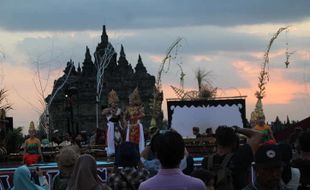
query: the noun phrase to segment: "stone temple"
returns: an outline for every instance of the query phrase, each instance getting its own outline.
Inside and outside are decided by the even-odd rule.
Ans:
[[[90,133],[94,132],[96,128],[96,73],[97,71],[91,54],[87,46],[86,48],[85,57],[81,67],[79,63],[77,69],[76,69],[72,60],[67,63],[63,76],[54,81],[53,91],[46,99],[46,103],[62,84],[65,79],[68,78],[67,82],[64,85],[55,95],[49,109],[50,129],[54,130],[56,129],[63,133],[68,133],[73,136],[81,131],[86,131]],[[128,103],[128,96],[137,86],[144,105],[145,115],[142,121],[144,128],[150,127],[151,115],[150,103],[154,97],[153,92],[155,85],[155,77],[148,73],[140,55],[138,57],[138,61],[134,68],[132,66],[127,60],[123,46],[122,45],[119,55],[113,50],[113,55],[107,68],[105,69],[104,76],[103,90],[99,102],[100,107],[99,112],[99,128],[105,128],[105,119],[101,114],[101,108],[107,106],[107,95],[113,88],[118,94],[120,102],[119,105],[124,111]],[[97,45],[95,53],[101,54],[105,52],[105,48],[107,48],[109,41],[104,25],[101,37],[101,42]],[[163,118],[161,113],[157,119],[157,123],[161,123],[162,118]],[[69,76],[68,77],[69,69],[73,63],[73,67]],[[162,96],[159,101],[162,102]]]

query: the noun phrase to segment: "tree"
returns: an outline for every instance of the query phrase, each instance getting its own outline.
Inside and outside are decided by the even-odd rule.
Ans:
[[[0,89],[0,111],[1,109],[5,110],[5,112],[11,109],[12,109],[12,104],[8,102],[7,97],[7,90],[3,89]]]
[[[46,129],[48,138],[50,137],[49,134],[52,131],[50,130],[54,127],[50,127],[50,120],[49,113],[49,109],[55,97],[58,93],[64,86],[67,82],[70,75],[71,74],[74,67],[74,63],[72,61],[68,63],[72,64],[70,65],[68,73],[67,73],[65,78],[61,84],[62,85],[59,85],[57,89],[50,95],[46,104],[43,104],[44,108],[43,114],[41,115],[40,120],[40,126]],[[45,103],[45,98],[44,91],[43,90],[41,95]]]
[[[8,102],[7,97],[7,90],[1,86],[4,84],[2,84],[3,82],[2,77],[4,76],[0,76],[1,77],[0,84],[1,84],[0,91],[0,110],[2,110],[2,108],[5,112],[11,109],[12,109],[12,104]],[[2,63],[3,59],[4,61],[6,57],[5,53],[0,50],[0,63]]]
[[[5,60],[6,56],[4,52],[0,50],[0,63],[4,62],[2,61]],[[1,72],[0,77],[0,82],[1,86],[3,82],[3,77],[4,77],[2,72]],[[1,70],[2,71],[2,67]]]
[[[215,97],[216,96],[217,88],[213,87],[210,81],[207,77],[209,76],[211,72],[210,71],[206,72],[206,71],[200,68],[199,67],[195,73],[195,76],[197,80],[198,86],[198,94],[199,98],[206,98],[206,99]]]
[[[99,103],[101,96],[103,88],[104,78],[104,74],[105,70],[109,65],[112,58],[115,53],[114,49],[110,42],[108,42],[107,46],[104,50],[98,51],[97,50],[94,54],[95,59],[96,75],[96,128],[100,127],[99,126]]]
[[[199,92],[199,98],[208,99],[216,97],[217,89],[217,88],[212,86],[208,84],[203,84],[200,89]]]
[[[22,127],[17,127],[19,128],[13,128],[13,130],[8,132],[7,137],[7,149],[8,153],[12,153],[19,152],[19,148],[20,148],[24,140],[22,132]]]
[[[166,52],[165,56],[162,61],[157,75],[155,86],[153,93],[153,100],[150,107],[151,107],[152,111],[151,128],[158,127],[156,123],[156,119],[159,114],[159,113],[161,110],[161,105],[159,101],[159,100],[162,96],[161,83],[162,72],[163,73],[167,62],[168,60],[168,65],[172,59],[176,58],[172,56],[172,51],[178,49],[178,46],[182,38],[178,37],[169,47]]]
[[[55,91],[53,91],[46,99],[46,92],[50,83],[51,79],[51,74],[52,70],[50,64],[53,60],[51,59],[52,60],[43,61],[38,58],[35,58],[37,59],[32,62],[34,63],[36,67],[35,74],[33,79],[33,83],[35,87],[37,94],[40,107],[36,106],[27,100],[26,100],[22,97],[29,105],[31,105],[34,110],[40,115],[38,129],[39,127],[40,132],[45,133],[47,134],[48,138],[50,137],[50,133],[53,128],[50,124],[49,109],[55,97],[58,93],[64,86],[67,82],[69,77],[74,69],[74,64],[72,60],[71,60],[66,64],[69,64],[69,69],[66,73],[65,79],[63,81]],[[47,64],[48,69],[43,70],[43,68],[42,63]]]
[[[210,71],[208,72],[207,72],[204,70],[200,68],[198,68],[195,73],[195,76],[197,80],[198,86],[198,90],[201,91],[203,81],[204,82],[205,82],[209,84],[209,81],[207,80],[207,76],[210,75]]]
[[[288,115],[287,114],[287,119],[286,124],[289,125],[291,124],[290,120]]]

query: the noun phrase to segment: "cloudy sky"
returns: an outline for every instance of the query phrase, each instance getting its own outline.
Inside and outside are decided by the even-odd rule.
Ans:
[[[76,63],[84,61],[85,45],[93,52],[100,39],[102,25],[106,25],[109,38],[118,53],[123,43],[128,60],[134,67],[137,62],[138,54],[141,54],[144,63],[150,74],[156,75],[167,48],[178,37],[182,37],[181,46],[174,61],[172,61],[168,73],[162,75],[162,79],[165,99],[175,97],[169,85],[180,87],[180,70],[177,64],[181,64],[186,75],[184,88],[188,90],[197,89],[194,73],[199,68],[210,71],[209,79],[218,89],[218,96],[237,96],[241,94],[246,96],[247,112],[248,117],[253,109],[256,101],[254,94],[257,89],[258,76],[263,62],[263,55],[272,36],[281,27],[290,26],[289,30],[280,34],[271,48],[269,69],[270,75],[270,80],[267,86],[267,94],[263,101],[266,116],[269,121],[274,120],[277,115],[283,120],[289,115],[290,119],[300,120],[310,116],[310,1],[306,0],[233,0],[218,1],[208,0],[126,0],[55,0],[51,1],[29,0],[25,1],[11,0],[1,0],[0,5],[0,72],[1,86],[8,90],[8,101],[12,103],[14,108],[7,115],[13,116],[15,126],[27,126],[31,120],[38,121],[38,112],[42,107],[39,102],[40,97],[36,87],[38,83],[37,70],[41,73],[42,83],[47,84],[46,95],[50,92],[54,80],[61,75],[67,61],[71,59]],[[284,67],[286,47],[291,52],[295,52],[290,58],[289,69]],[[46,71],[51,71],[49,77]]]

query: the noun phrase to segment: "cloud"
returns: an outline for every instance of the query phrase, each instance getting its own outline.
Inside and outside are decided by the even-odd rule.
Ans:
[[[195,70],[199,68],[204,68],[213,72],[212,81],[221,88],[236,87],[242,88],[249,86],[248,81],[243,79],[244,72],[254,72],[252,76],[256,78],[259,72],[263,58],[264,48],[269,39],[265,41],[257,34],[245,34],[241,31],[230,31],[229,29],[216,27],[187,27],[181,28],[130,30],[111,31],[107,28],[108,33],[116,51],[119,52],[120,44],[124,45],[127,58],[134,68],[140,53],[150,74],[156,75],[161,62],[165,55],[165,51],[172,41],[178,36],[185,36],[181,44],[177,57],[171,65],[172,70],[169,73],[163,80],[170,81],[178,83],[180,71],[176,64],[180,62],[186,74],[185,79],[185,85],[190,86],[196,85],[194,74]],[[59,69],[64,66],[67,61],[72,58],[75,63],[83,62],[84,58],[85,46],[88,45],[93,53],[97,44],[100,40],[101,31],[87,31],[83,32],[51,32],[47,35],[36,33],[32,36],[27,35],[23,40],[20,40],[16,43],[17,51],[28,56],[28,61],[31,64],[36,61],[52,65]],[[285,68],[284,64],[285,58],[285,44],[279,45],[284,40],[279,38],[274,44],[270,53],[270,68]],[[303,67],[298,58],[307,59],[307,50],[298,51],[291,57],[292,67]],[[239,66],[236,60],[240,60],[248,62],[250,67]],[[225,77],[222,77],[223,73],[231,73]],[[290,78],[294,79],[295,73]]]
[[[162,0],[155,1],[149,0],[133,0],[129,1],[115,0],[95,0],[91,1],[81,0],[65,0],[43,1],[37,0],[19,1],[13,0],[1,2],[0,11],[0,26],[5,29],[19,31],[60,31],[95,30],[99,25],[106,24],[115,29],[120,29],[129,28],[133,29],[140,28],[158,28],[165,27],[211,25],[222,26],[226,27],[240,25],[248,25],[262,23],[285,23],[304,20],[309,17],[310,7],[310,2],[306,0],[301,0],[297,2],[288,0],[276,0],[270,1],[266,0],[254,1],[243,0],[227,1],[195,0],[196,1],[179,0],[172,0],[168,1]]]
[[[99,0],[87,1],[83,0],[45,1],[32,0],[18,2],[13,0],[1,2],[0,9],[0,51],[5,52],[5,58],[0,59],[1,64],[5,65],[5,84],[13,85],[33,99],[34,95],[29,95],[30,91],[35,91],[31,80],[22,80],[20,76],[32,75],[36,67],[36,62],[41,63],[40,68],[54,68],[61,75],[67,61],[72,58],[76,65],[84,61],[85,45],[90,47],[91,55],[100,41],[101,29],[102,24],[106,24],[109,38],[118,54],[123,43],[128,61],[134,67],[140,54],[149,73],[156,76],[163,58],[169,45],[179,36],[183,38],[175,60],[171,62],[167,73],[163,72],[162,79],[165,98],[175,97],[170,85],[179,86],[181,70],[177,64],[181,65],[185,75],[185,89],[197,89],[197,83],[195,77],[195,71],[199,68],[212,72],[209,79],[213,85],[219,88],[218,92],[220,96],[230,96],[247,95],[247,109],[250,114],[256,102],[254,94],[257,88],[257,78],[263,62],[263,55],[269,41],[279,27],[292,25],[288,33],[281,33],[271,48],[269,68],[271,79],[267,86],[267,96],[264,100],[267,116],[272,118],[278,112],[283,115],[285,111],[297,115],[305,115],[304,110],[297,110],[302,101],[309,100],[309,96],[300,94],[309,94],[310,90],[309,46],[310,18],[310,1],[304,0],[296,2],[285,0],[268,0],[252,1],[245,0],[225,1],[195,0],[196,1],[178,0],[165,1],[137,0],[124,1],[118,0]],[[23,114],[21,110],[26,110],[30,107],[20,100],[15,100],[18,107],[12,114],[18,119],[28,124],[27,118],[35,117]],[[287,41],[289,51],[296,51],[290,58],[290,63],[288,70],[284,66],[286,46]],[[285,106],[295,108],[289,111],[284,110]]]
[[[199,68],[203,68],[208,71],[212,71],[213,75],[211,79],[215,85],[221,88],[236,87],[241,88],[249,86],[248,80],[243,77],[247,72],[252,72],[252,78],[256,78],[260,70],[261,64],[263,60],[263,51],[250,51],[264,48],[261,38],[252,34],[244,35],[239,31],[229,32],[225,29],[210,27],[205,27],[197,28],[184,28],[183,34],[188,36],[181,42],[182,46],[177,55],[177,60],[172,61],[171,70],[167,75],[163,76],[163,80],[179,83],[180,70],[176,64],[181,63],[185,74],[185,86],[196,86],[194,72]],[[45,36],[42,35],[37,37],[36,33],[32,38],[28,36],[16,44],[18,51],[30,57],[29,61],[34,68],[33,62],[37,61],[51,65],[58,69],[63,68],[68,60],[72,58],[75,63],[83,62],[84,58],[85,46],[88,45],[93,53],[97,44],[100,40],[101,31],[90,31],[88,32],[67,32],[59,33],[55,32]],[[150,30],[122,31],[112,31],[111,40],[117,52],[119,52],[120,44],[124,45],[127,58],[134,68],[135,64],[136,66],[138,54],[140,54],[150,74],[156,75],[162,60],[165,55],[165,51],[169,45],[175,38],[175,33],[179,28],[170,28],[166,31],[163,29]],[[270,68],[279,68],[284,69],[285,49],[274,47],[270,53]],[[292,57],[292,66],[300,65],[299,60],[293,61],[294,55]],[[248,41],[244,47],[237,42],[239,41]],[[243,61],[250,62],[247,66],[242,64],[238,66]],[[303,51],[302,54],[305,59],[308,51]],[[231,73],[224,78],[223,73]],[[202,35],[207,31],[210,35]],[[296,77],[294,73],[291,78]],[[169,36],[161,34],[171,34]],[[204,36],[209,36],[206,40]],[[242,60],[239,64],[237,60]],[[110,33],[108,29],[109,37]]]
[[[275,119],[277,115],[278,116],[281,121],[286,120],[287,115],[292,120],[302,120],[308,117],[310,112],[309,96],[305,97],[296,99],[295,98],[289,106],[285,104],[264,104],[264,111],[268,113],[267,118],[267,120],[272,121],[276,120]]]
[[[212,61],[212,58],[208,56],[204,55],[197,55],[195,56],[194,54],[193,59],[194,61],[199,62],[208,62]]]

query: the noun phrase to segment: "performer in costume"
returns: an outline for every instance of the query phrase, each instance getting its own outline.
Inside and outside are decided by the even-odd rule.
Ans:
[[[263,144],[276,144],[276,141],[273,135],[273,133],[271,127],[267,124],[265,122],[265,116],[262,114],[258,114],[257,117],[257,121],[255,126],[254,129],[259,131],[264,134],[263,138],[262,139]]]
[[[123,129],[121,121],[122,112],[120,108],[118,108],[118,104],[119,100],[117,93],[113,90],[108,94],[108,100],[109,108],[107,108],[103,109],[102,114],[106,117],[107,121],[108,130],[107,131],[107,152],[108,156],[111,156],[115,154],[116,150],[118,147],[123,141]]]
[[[256,103],[254,111],[251,113],[250,124],[252,128],[259,131],[264,134],[261,140],[262,144],[275,144],[276,142],[275,138],[274,138],[272,130],[270,126],[265,123],[265,117],[263,109],[262,98],[258,98],[257,102]]]
[[[132,142],[138,145],[139,145],[139,149],[140,153],[144,150],[145,144],[143,126],[140,121],[144,116],[144,108],[142,104],[138,90],[138,88],[137,87],[129,97],[129,105],[125,113],[125,118],[127,122],[127,126],[126,141]]]
[[[43,161],[43,158],[41,150],[41,143],[39,139],[35,137],[36,132],[34,124],[33,120],[32,122],[31,120],[28,132],[29,134],[29,138],[25,140],[24,145],[24,152],[23,159],[25,164],[28,165],[34,164],[39,162],[40,160]]]

